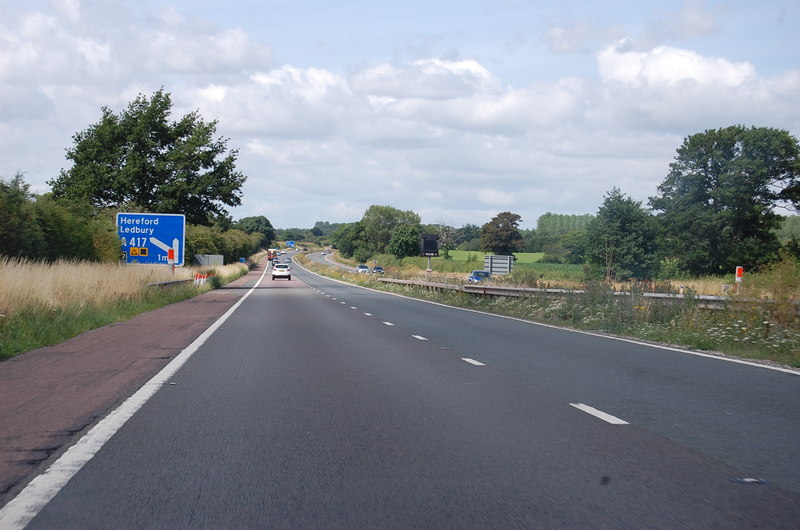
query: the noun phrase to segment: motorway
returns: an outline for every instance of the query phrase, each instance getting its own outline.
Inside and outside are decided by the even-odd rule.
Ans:
[[[797,528],[800,523],[800,378],[797,373],[560,329],[392,296],[322,278],[294,266],[292,280],[264,278],[237,307],[113,434],[99,449],[31,520],[28,528],[675,528]]]

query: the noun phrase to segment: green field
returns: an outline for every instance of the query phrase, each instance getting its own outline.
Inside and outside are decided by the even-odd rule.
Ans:
[[[450,250],[449,255],[452,260],[465,262],[470,261],[483,262],[484,257],[488,253],[477,251],[470,251]],[[544,257],[544,253],[514,253],[514,255],[517,259],[515,264],[532,263],[538,262],[540,260]]]

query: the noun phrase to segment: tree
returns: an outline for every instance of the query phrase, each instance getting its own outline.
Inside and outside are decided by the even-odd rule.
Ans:
[[[217,254],[222,255],[225,263],[232,263],[257,251],[260,243],[260,237],[256,237],[258,232],[247,234],[239,229],[224,230],[218,226],[186,225],[186,256],[193,256],[200,254]]]
[[[410,225],[399,225],[393,229],[388,247],[388,251],[397,258],[400,259],[409,256],[414,256],[419,254],[420,242],[420,234],[418,228]]]
[[[548,234],[556,236],[564,234],[574,230],[583,230],[587,229],[593,217],[591,214],[577,215],[557,214],[548,212],[537,218],[537,224],[536,231],[541,234]]]
[[[234,228],[235,228],[249,234],[259,233],[263,236],[259,244],[265,247],[269,247],[271,243],[275,238],[275,231],[270,221],[264,216],[249,216],[241,219],[234,224]]]
[[[501,212],[482,227],[481,245],[484,251],[489,251],[499,255],[510,255],[519,250],[523,244],[523,239],[518,228],[518,224],[521,219],[520,215],[509,212]]]
[[[595,218],[591,222],[587,231],[586,262],[607,281],[652,278],[657,271],[658,261],[657,247],[658,237],[658,226],[654,217],[642,208],[640,203],[622,194],[618,188],[613,188],[607,195]]]
[[[411,211],[402,211],[396,208],[389,206],[372,205],[365,212],[361,220],[361,224],[363,228],[366,244],[376,253],[386,253],[387,251],[392,232],[395,227],[402,225],[408,225],[418,229],[421,221],[419,215]]]
[[[723,129],[709,130],[686,138],[670,168],[668,176],[658,188],[659,194],[649,200],[665,230],[668,255],[680,259],[680,268],[692,274],[719,274],[732,271],[739,264],[751,270],[772,261],[778,256],[779,244],[774,232],[780,225],[780,218],[774,211],[776,206],[797,206],[799,197],[795,196],[800,178],[800,148],[795,138],[785,131],[768,128],[732,126]]]
[[[323,236],[327,236],[331,234],[339,227],[339,223],[332,223],[325,221],[317,221],[313,227],[312,232],[316,235]]]
[[[593,218],[591,214],[577,215],[557,214],[548,212],[537,218],[537,226],[535,230],[523,231],[524,247],[526,252],[542,252],[546,254],[545,261],[579,263],[582,253],[575,245],[585,232]]]
[[[588,230],[584,229],[576,229],[563,234],[559,238],[559,244],[564,253],[560,255],[560,260],[565,263],[574,264],[579,264],[584,262],[585,254],[589,241],[588,234]]]
[[[348,258],[353,257],[358,249],[365,247],[364,234],[363,227],[360,222],[340,224],[336,230],[331,236],[331,241],[343,257]]]
[[[67,151],[67,157],[74,165],[50,182],[55,197],[87,200],[97,207],[117,207],[129,205],[152,212],[185,214],[188,223],[211,225],[213,217],[226,214],[225,206],[241,205],[241,188],[247,177],[234,169],[238,150],[227,151],[227,139],[213,139],[218,121],[206,122],[194,111],[177,121],[169,122],[172,104],[170,95],[161,89],[149,99],[141,95],[118,115],[104,106],[101,121],[73,136],[74,146]]]
[[[449,225],[444,219],[440,219],[437,224],[435,229],[434,234],[438,235],[438,244],[444,259],[451,259],[449,254],[450,250],[454,248],[458,233],[457,229]]]
[[[23,173],[18,173],[9,181],[0,178],[0,254],[9,256],[32,257],[38,257],[37,250],[42,246],[44,238],[41,228],[36,221],[36,215],[32,203],[33,196],[30,192],[30,185],[24,182]]]
[[[475,240],[480,240],[481,234],[481,229],[478,225],[466,223],[456,231],[454,244],[458,245]]]
[[[34,195],[29,192],[29,185],[24,182],[23,175],[18,173],[10,182],[0,178],[0,254],[52,261],[60,258],[111,261],[119,259],[119,241],[113,221],[113,214],[103,211],[101,215],[92,215],[88,205],[72,204],[54,200],[52,194]]]

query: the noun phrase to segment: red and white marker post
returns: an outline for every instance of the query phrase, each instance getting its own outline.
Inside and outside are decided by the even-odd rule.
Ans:
[[[736,290],[737,294],[739,293],[741,286],[743,278],[743,267],[741,266],[737,266],[736,269],[735,277],[736,285]]]

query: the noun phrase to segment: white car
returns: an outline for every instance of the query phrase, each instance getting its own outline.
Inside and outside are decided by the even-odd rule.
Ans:
[[[365,264],[359,264],[357,267],[357,272],[360,273],[369,273],[370,271],[369,267]]]
[[[274,264],[272,270],[272,280],[274,280],[278,277],[286,278],[291,281],[291,267],[287,264]]]

